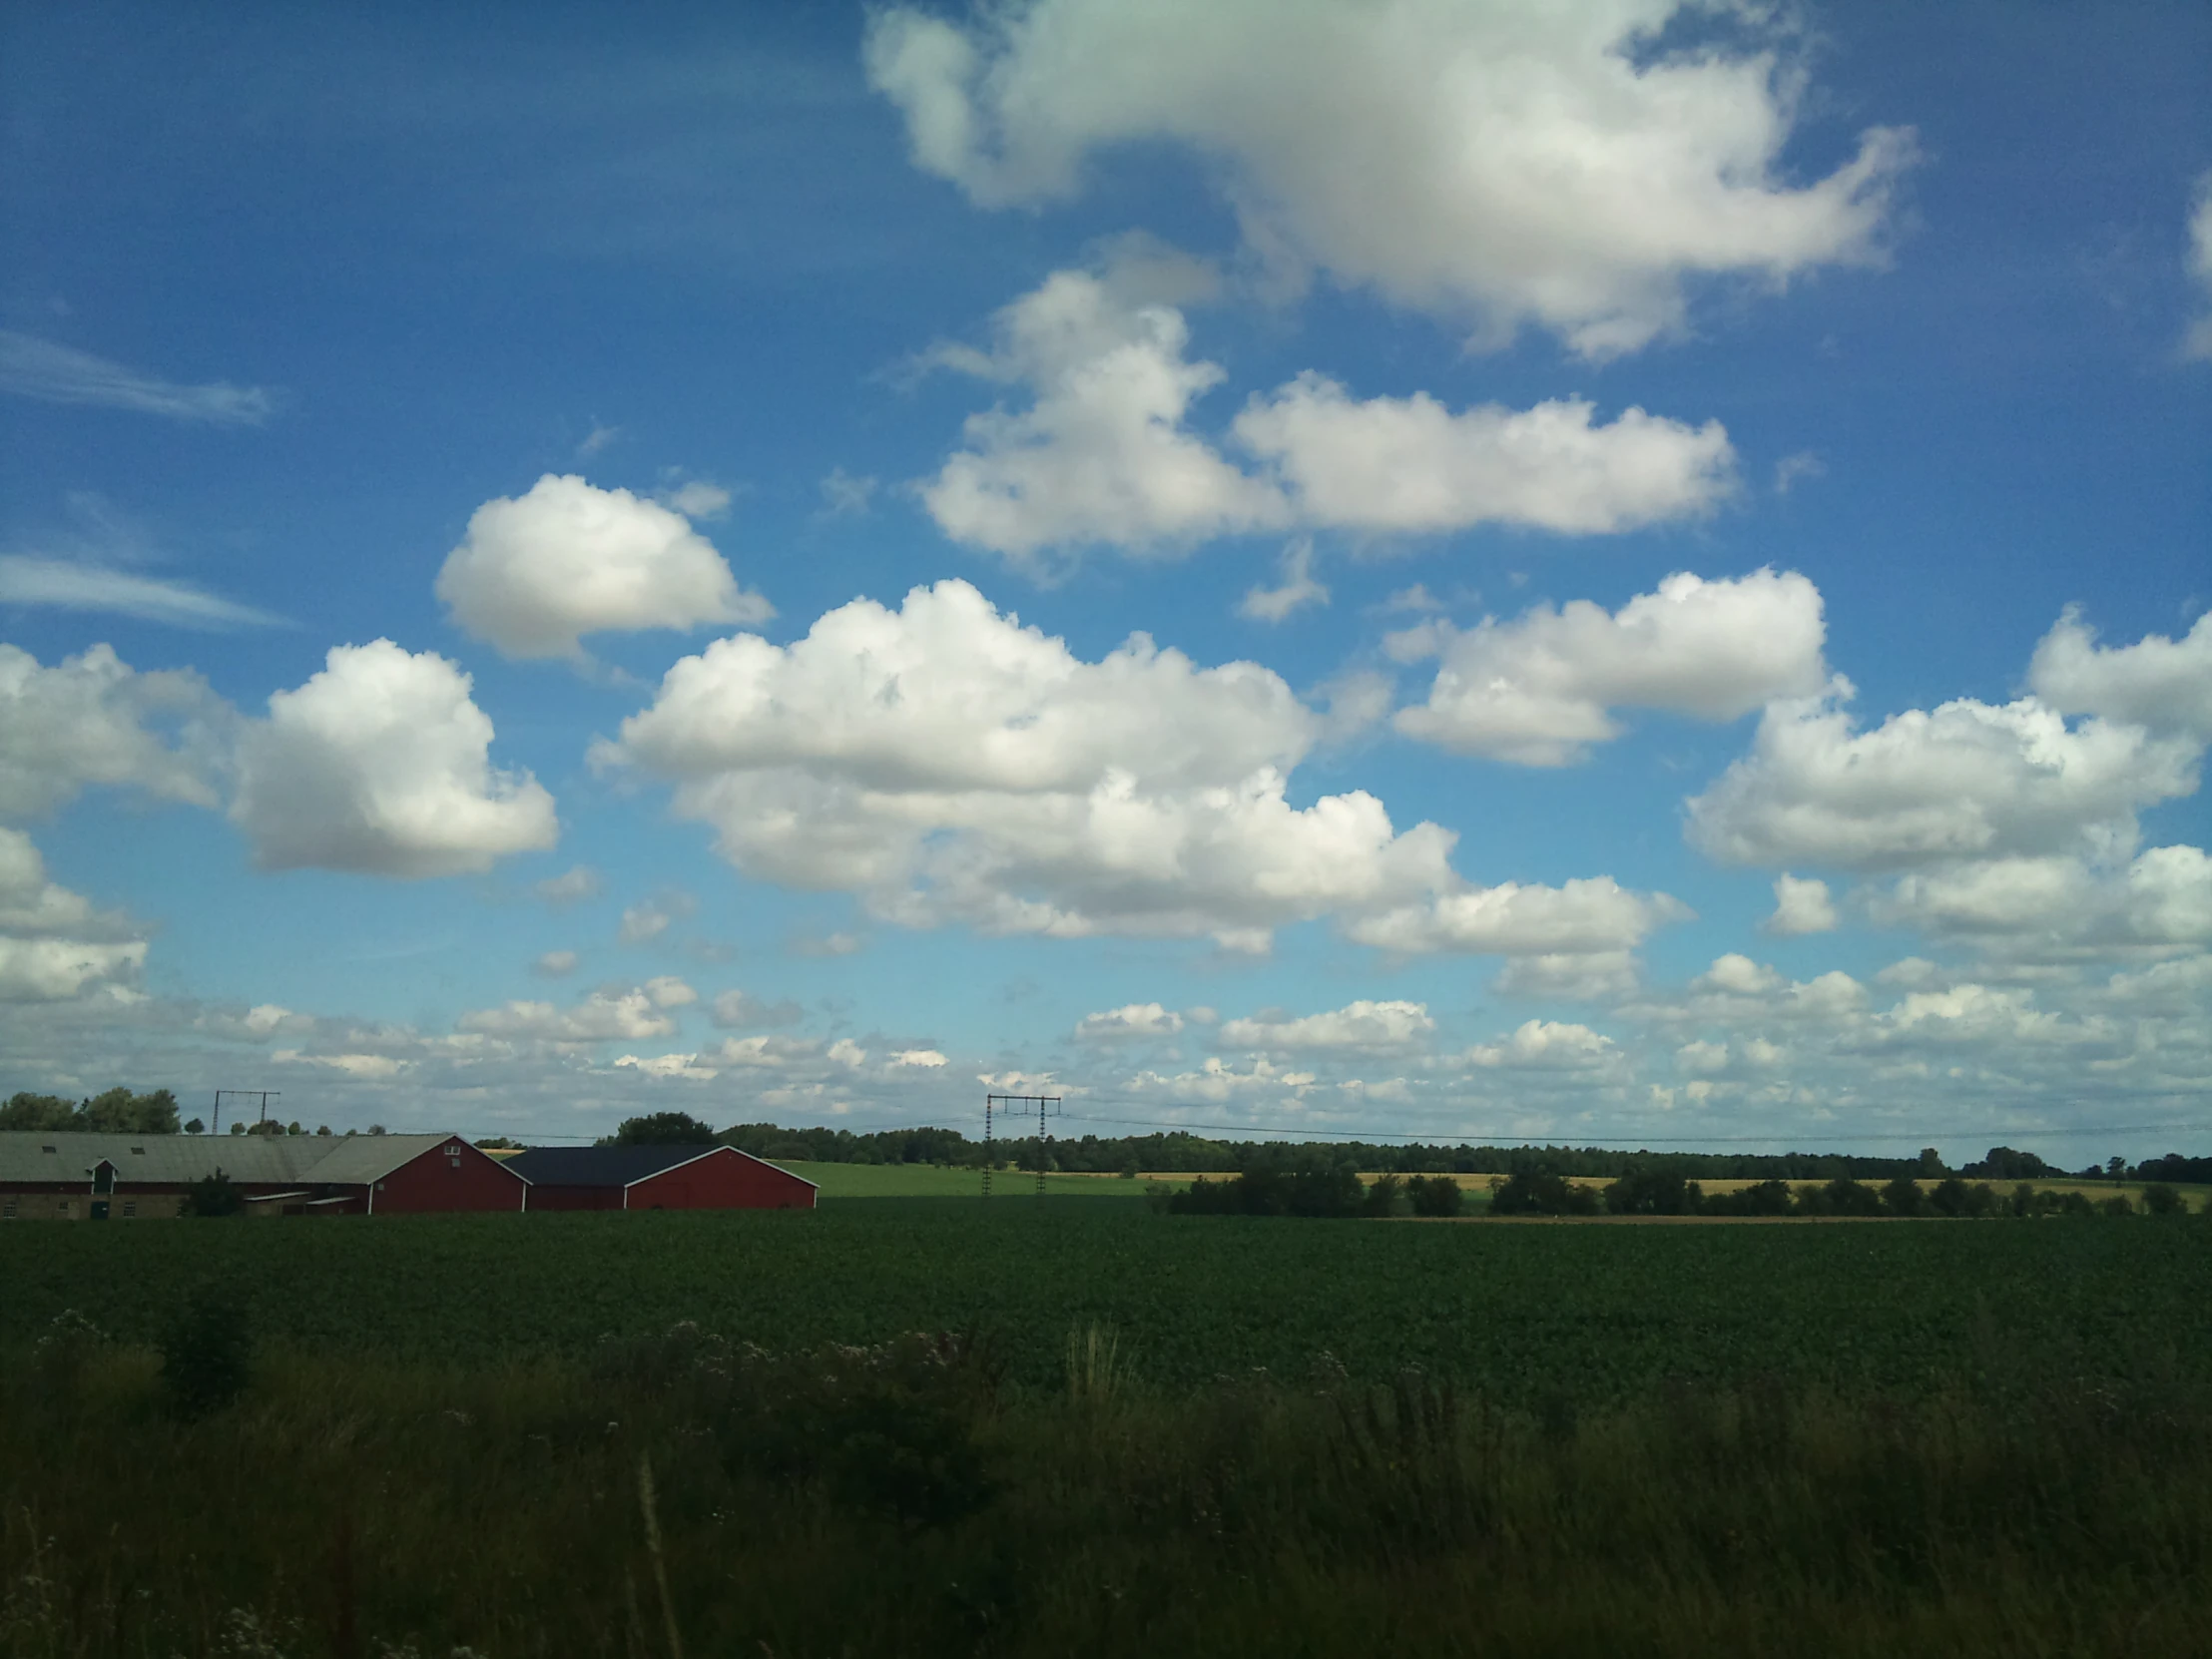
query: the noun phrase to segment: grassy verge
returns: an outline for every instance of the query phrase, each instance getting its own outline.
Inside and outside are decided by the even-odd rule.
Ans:
[[[0,1381],[0,1653],[11,1655],[709,1655],[1513,1654],[1781,1652],[1852,1655],[2204,1651],[2212,1559],[2212,1405],[2202,1382],[2167,1368],[2119,1387],[1990,1351],[1921,1397],[1748,1379],[1723,1388],[1676,1385],[1594,1410],[1560,1397],[1514,1408],[1417,1372],[1363,1384],[1322,1357],[1294,1382],[1251,1377],[1177,1389],[1151,1384],[1108,1332],[1075,1331],[1051,1385],[1014,1386],[989,1345],[919,1338],[785,1357],[680,1329],[577,1357],[488,1366],[401,1365],[263,1346],[239,1397],[181,1417],[151,1352],[79,1336],[12,1354]]]

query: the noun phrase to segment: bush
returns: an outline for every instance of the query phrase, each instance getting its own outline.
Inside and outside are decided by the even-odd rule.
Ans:
[[[2152,1183],[2143,1188],[2142,1203],[2145,1213],[2157,1216],[2164,1216],[2185,1213],[2187,1206],[2182,1194],[2172,1185],[2165,1183]]]
[[[161,1385],[168,1404],[176,1415],[189,1419],[205,1416],[233,1402],[245,1389],[251,1378],[251,1336],[244,1311],[234,1299],[218,1288],[208,1287],[195,1294],[162,1337]]]
[[[1632,1165],[1624,1174],[1613,1182],[1604,1195],[1605,1208],[1613,1214],[1682,1215],[1694,1213],[1702,1194],[1677,1172]]]
[[[1778,1179],[1761,1182],[1732,1193],[1715,1193],[1702,1196],[1701,1213],[1716,1216],[1743,1216],[1766,1217],[1789,1216],[1794,1210],[1792,1190],[1787,1182]]]
[[[244,1207],[244,1197],[219,1165],[215,1173],[193,1184],[182,1203],[180,1215],[196,1217],[229,1217],[241,1214]]]
[[[1395,1174],[1386,1173],[1378,1177],[1367,1189],[1362,1205],[1362,1213],[1370,1217],[1383,1217],[1411,1214],[1411,1205],[1403,1178]]]
[[[1528,1215],[1548,1216],[1597,1214],[1600,1206],[1598,1195],[1589,1189],[1572,1185],[1562,1176],[1546,1171],[1521,1171],[1491,1185],[1491,1214],[1503,1216]]]
[[[1407,1194],[1414,1215],[1428,1217],[1451,1217],[1461,1214],[1464,1206],[1464,1195],[1459,1183],[1447,1174],[1427,1177],[1414,1177],[1407,1184]]]
[[[1926,1197],[1916,1181],[1910,1177],[1900,1176],[1885,1184],[1881,1192],[1881,1205],[1891,1214],[1902,1217],[1913,1217],[1924,1213]]]
[[[1886,1213],[1882,1196],[1873,1189],[1850,1177],[1840,1177],[1817,1189],[1811,1189],[1801,1195],[1800,1204],[1804,1214],[1855,1217],[1878,1216]]]

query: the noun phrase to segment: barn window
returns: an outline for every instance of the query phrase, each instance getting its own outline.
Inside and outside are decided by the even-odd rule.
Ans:
[[[57,1147],[53,1145],[42,1145],[42,1153],[52,1155],[57,1153]]]
[[[125,1201],[123,1205],[122,1214],[125,1219],[136,1218],[137,1208],[135,1201]]]
[[[145,1146],[132,1146],[130,1149],[134,1155],[145,1155]]]
[[[73,1215],[73,1206],[71,1200],[63,1199],[59,1205],[59,1212],[62,1216],[67,1217]]]
[[[9,1198],[4,1201],[0,1201],[0,1219],[11,1220],[17,1218],[17,1200]]]

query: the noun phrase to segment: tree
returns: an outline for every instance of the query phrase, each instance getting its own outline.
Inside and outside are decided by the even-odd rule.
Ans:
[[[1922,1215],[1925,1197],[1917,1182],[1910,1177],[1900,1176],[1885,1184],[1881,1194],[1881,1203],[1894,1215],[1908,1217]]]
[[[1570,1184],[1563,1176],[1547,1171],[1523,1170],[1492,1184],[1491,1213],[1495,1215],[1592,1215],[1600,1209],[1598,1195],[1590,1189]]]
[[[173,1134],[179,1131],[179,1109],[173,1091],[164,1089],[138,1095],[124,1087],[115,1087],[85,1101],[80,1110],[80,1127],[95,1132],[141,1134]]]
[[[62,1131],[78,1127],[77,1109],[70,1101],[58,1096],[19,1092],[0,1105],[0,1130],[43,1131]]]
[[[203,1119],[196,1116],[187,1122],[184,1126],[184,1132],[191,1135],[200,1135],[206,1132],[206,1125]]]
[[[599,1144],[624,1145],[703,1145],[715,1141],[715,1130],[708,1124],[683,1112],[662,1112],[623,1120],[611,1138],[604,1139]]]
[[[1947,1173],[1937,1148],[1932,1147],[1922,1149],[1919,1160],[1923,1174],[1932,1177],[1939,1177]]]
[[[2174,1186],[2164,1183],[2151,1183],[2144,1188],[2142,1198],[2144,1213],[2162,1216],[2184,1213],[2187,1206],[2182,1195]]]
[[[193,1184],[184,1201],[180,1214],[193,1217],[220,1218],[241,1214],[244,1206],[244,1197],[219,1165],[213,1174]]]
[[[1629,1169],[1605,1191],[1606,1209],[1613,1214],[1680,1215],[1692,1213],[1696,1207],[1692,1197],[1693,1190],[1680,1173],[1671,1169],[1637,1166]]]
[[[1465,1196],[1458,1182],[1449,1175],[1440,1174],[1432,1176],[1415,1176],[1408,1182],[1407,1193],[1415,1216],[1434,1217],[1451,1217],[1461,1214]]]

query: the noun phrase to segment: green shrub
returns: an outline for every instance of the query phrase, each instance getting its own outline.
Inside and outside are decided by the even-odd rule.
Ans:
[[[1464,1206],[1464,1193],[1458,1182],[1448,1175],[1412,1177],[1407,1184],[1407,1195],[1414,1215],[1426,1217],[1453,1217],[1462,1213]]]
[[[244,1311],[237,1301],[219,1288],[205,1287],[191,1298],[162,1336],[161,1385],[167,1404],[175,1414],[188,1420],[205,1416],[235,1401],[251,1381],[252,1340]]]
[[[1536,1216],[1595,1215],[1601,1206],[1597,1192],[1569,1183],[1563,1176],[1547,1171],[1523,1170],[1491,1183],[1491,1214],[1502,1216],[1532,1215]]]

